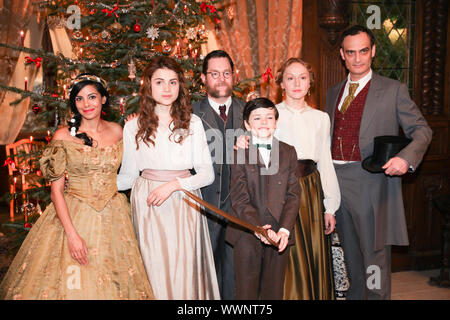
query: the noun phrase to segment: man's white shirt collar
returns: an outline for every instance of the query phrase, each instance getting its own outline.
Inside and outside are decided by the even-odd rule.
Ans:
[[[355,96],[364,88],[371,79],[373,73],[371,68],[369,72],[369,73],[357,81],[351,81],[350,77],[350,73],[348,74],[346,86],[344,92],[346,97],[348,95],[349,89],[349,84],[352,83],[358,83],[359,85],[355,93]]]
[[[231,107],[232,101],[231,95],[224,104],[220,104],[214,101],[208,96],[208,101],[211,107],[215,110],[218,115],[220,115],[220,113],[219,106],[224,105],[226,106],[226,110],[225,112],[228,116],[230,105]]]

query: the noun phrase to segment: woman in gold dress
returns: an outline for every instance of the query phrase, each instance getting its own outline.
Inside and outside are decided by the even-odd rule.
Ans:
[[[116,184],[117,173],[122,157],[122,129],[120,125],[102,120],[101,114],[109,105],[109,95],[104,81],[95,75],[83,74],[75,79],[70,91],[70,105],[74,116],[69,123],[69,127],[64,127],[57,130],[52,141],[40,160],[41,170],[46,178],[51,181],[51,203],[30,231],[12,263],[0,286],[0,299],[153,299],[153,292],[148,281],[133,229],[126,197],[118,192]]]

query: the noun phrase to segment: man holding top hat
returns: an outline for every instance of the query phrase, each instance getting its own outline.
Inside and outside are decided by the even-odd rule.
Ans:
[[[341,191],[341,205],[336,214],[337,228],[343,247],[350,280],[350,287],[347,293],[347,299],[390,299],[391,289],[391,245],[409,245],[404,211],[400,176],[409,171],[413,172],[418,167],[431,140],[432,132],[417,106],[410,98],[407,86],[398,81],[381,76],[371,70],[371,62],[375,55],[374,34],[363,26],[353,26],[342,33],[340,54],[349,72],[348,78],[329,89],[326,98],[326,110],[331,119],[332,147],[332,155]],[[398,137],[400,125],[406,137]]]

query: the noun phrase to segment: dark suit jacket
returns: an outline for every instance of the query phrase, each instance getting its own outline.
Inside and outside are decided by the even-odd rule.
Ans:
[[[218,128],[218,124],[216,120],[215,112],[210,105],[207,98],[206,98],[193,104],[193,112],[202,119],[203,124],[208,140],[208,144],[212,140],[218,138],[217,145],[218,145],[222,146],[222,142],[224,138]],[[219,208],[229,209],[222,207],[220,201],[221,197],[221,193],[225,192],[224,199],[227,200],[229,196],[229,190],[221,190],[221,179],[230,179],[230,177],[222,175],[222,169],[223,163],[217,163],[216,159],[217,158],[213,158],[213,168],[214,166],[215,179],[213,183],[201,189],[203,199],[208,202]],[[232,127],[236,129],[240,128],[244,130],[242,114],[243,114],[244,102],[238,99],[233,97],[231,107],[233,111]],[[227,142],[230,155],[233,155],[233,147],[235,143],[235,138],[229,135]],[[215,143],[209,145],[211,150],[212,145],[216,145]],[[217,159],[223,160],[220,156]],[[210,139],[212,135],[214,138]]]
[[[359,144],[362,160],[373,154],[374,137],[385,135],[398,135],[400,125],[407,137],[412,139],[411,143],[397,154],[415,168],[419,165],[431,140],[432,132],[417,106],[410,98],[407,86],[396,80],[381,76],[373,72],[371,81],[362,116],[359,135]],[[365,179],[370,180],[372,205],[374,212],[374,250],[382,249],[386,245],[408,245],[408,240],[402,195],[401,181],[400,177],[388,177],[383,174],[372,174],[362,171]],[[326,98],[326,112],[330,115],[331,125],[331,134],[333,134],[335,112],[339,94],[347,80],[345,80],[328,90]],[[339,184],[343,183],[340,179]]]
[[[231,189],[230,193],[232,209],[230,213],[235,216],[257,226],[263,226],[259,216],[267,210],[278,223],[280,228],[285,228],[291,232],[289,244],[294,244],[293,229],[295,220],[299,209],[301,188],[296,174],[297,162],[297,155],[294,147],[279,141],[274,138],[269,167],[269,172],[273,167],[276,171],[276,174],[266,175],[262,175],[261,173],[267,172],[264,163],[254,145],[250,143],[250,148],[240,152],[245,152],[245,163],[233,165],[231,169]],[[251,231],[239,229],[232,225],[227,228],[227,234],[226,238],[229,243],[233,245],[246,233],[254,237]],[[235,159],[239,159],[238,150],[235,153]],[[252,158],[252,155],[256,155],[257,164]]]

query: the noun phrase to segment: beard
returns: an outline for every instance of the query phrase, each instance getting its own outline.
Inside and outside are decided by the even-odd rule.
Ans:
[[[214,98],[220,98],[227,97],[231,96],[232,90],[232,85],[228,85],[227,83],[219,83],[212,86],[208,86],[210,85],[206,84],[206,90],[208,94],[209,95]],[[223,87],[219,89],[216,89],[216,87],[220,86],[224,86],[222,85],[226,86],[226,89],[224,93],[223,91]]]

